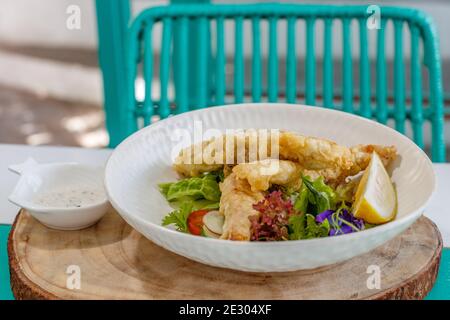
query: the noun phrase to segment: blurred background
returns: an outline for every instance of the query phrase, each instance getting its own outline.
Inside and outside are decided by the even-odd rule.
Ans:
[[[0,4],[0,143],[39,145],[60,145],[90,147],[104,147],[108,145],[108,137],[104,123],[102,78],[97,56],[98,37],[95,0],[2,0]],[[442,0],[429,0],[425,1],[411,0],[398,1],[388,0],[377,0],[375,4],[413,7],[423,10],[433,18],[440,36],[440,47],[442,59],[444,92],[450,94],[450,37],[446,34],[450,26],[450,1]],[[169,4],[168,1],[146,0],[131,0],[133,17],[147,7]],[[72,28],[66,24],[69,17],[73,12],[74,7],[80,11],[80,28]],[[317,1],[309,0],[308,3],[343,4],[361,4],[368,5],[367,1]],[[341,33],[337,27],[332,37],[338,39],[333,42],[333,46],[341,46]],[[227,81],[232,81],[233,66],[230,62],[226,69]],[[446,141],[450,141],[450,120],[446,120],[445,129]],[[233,34],[227,34],[225,48],[233,46]],[[393,48],[387,48],[387,64],[392,64]],[[211,1],[215,3],[247,3],[251,1],[228,0],[230,1]],[[280,38],[279,52],[281,57],[286,44]],[[445,106],[450,106],[450,97],[445,93]],[[250,52],[247,41],[244,46],[244,55]],[[356,32],[352,34],[353,43],[357,43],[358,37]],[[404,53],[407,60],[409,53],[409,46],[405,46]],[[286,78],[282,74],[284,70],[280,68],[280,83]],[[264,54],[266,44],[262,43],[263,60],[267,58]],[[158,83],[154,83],[155,96],[158,94]],[[304,59],[303,53],[299,50],[298,60]],[[374,48],[371,44],[376,38],[369,38],[369,47]],[[336,81],[340,81],[339,70],[336,70]],[[316,45],[320,53],[321,42],[317,40]],[[245,26],[244,33],[251,32],[249,26]],[[279,1],[286,2],[304,3],[302,1]],[[375,53],[371,48],[370,56],[374,57]],[[425,144],[430,139],[429,134],[425,139]],[[342,49],[336,48],[336,53]]]

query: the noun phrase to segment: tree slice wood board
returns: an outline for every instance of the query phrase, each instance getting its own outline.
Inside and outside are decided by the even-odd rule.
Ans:
[[[58,231],[49,229],[38,222],[23,210],[17,217],[9,237],[8,246],[12,290],[17,299],[423,299],[431,289],[437,276],[442,248],[442,239],[437,227],[429,219],[422,217],[408,230],[382,246],[368,253],[338,264],[313,270],[281,273],[248,273],[208,266],[187,259],[157,246],[134,230],[115,212],[111,211],[96,225],[80,231]]]

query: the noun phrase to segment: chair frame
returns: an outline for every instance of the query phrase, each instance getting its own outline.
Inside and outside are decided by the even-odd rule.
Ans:
[[[243,102],[245,97],[243,54],[243,23],[245,19],[251,20],[253,28],[252,82],[250,100],[260,102],[262,97],[259,21],[266,18],[269,24],[268,86],[267,93],[269,102],[279,101],[278,68],[278,57],[276,48],[277,22],[281,19],[287,19],[287,49],[286,102],[296,104],[296,77],[292,70],[296,70],[295,39],[295,21],[302,18],[306,23],[306,51],[305,71],[306,77],[305,104],[316,105],[316,76],[314,47],[315,35],[314,27],[317,20],[325,21],[324,43],[323,106],[337,108],[333,103],[334,94],[332,80],[331,33],[333,20],[342,20],[344,35],[348,34],[351,19],[359,21],[360,57],[360,80],[359,107],[355,108],[349,36],[343,36],[343,68],[342,110],[358,114],[385,123],[392,118],[398,131],[404,133],[406,120],[411,122],[414,141],[423,148],[423,124],[428,120],[432,126],[432,159],[436,162],[445,161],[445,148],[443,131],[444,113],[439,47],[436,31],[430,17],[416,9],[380,6],[381,27],[377,32],[377,75],[375,100],[376,106],[372,106],[366,22],[369,16],[366,6],[352,6],[273,4],[225,5],[193,4],[156,7],[145,10],[135,18],[128,30],[125,48],[126,68],[126,107],[117,113],[120,121],[112,127],[118,130],[112,145],[116,144],[139,128],[138,119],[142,119],[144,125],[150,124],[153,115],[165,118],[171,114],[225,103],[225,90],[224,21],[230,19],[235,23],[234,81],[232,94],[236,103]],[[217,25],[217,54],[213,60],[213,66],[208,63],[197,63],[195,76],[191,81],[189,77],[189,54],[176,53],[171,60],[171,45],[181,48],[187,47],[191,21],[196,23],[196,61],[209,61],[209,23],[212,19]],[[394,108],[388,108],[386,77],[386,59],[384,51],[385,33],[384,27],[389,20],[394,22],[395,49],[394,54]],[[163,24],[160,69],[161,93],[160,101],[152,101],[151,96],[153,66],[152,29],[158,22]],[[403,28],[405,24],[409,27],[411,38],[411,108],[406,107],[403,53]],[[139,102],[134,94],[139,62],[143,64],[143,76],[145,80],[145,99]],[[422,68],[426,68],[429,74],[429,105],[425,106],[422,91]],[[168,90],[171,64],[177,66],[174,78],[176,93],[174,101],[169,101]],[[421,64],[419,45],[423,43],[424,56]],[[188,90],[194,84],[195,92]],[[194,93],[194,101],[188,97]],[[210,82],[211,73],[214,79]]]

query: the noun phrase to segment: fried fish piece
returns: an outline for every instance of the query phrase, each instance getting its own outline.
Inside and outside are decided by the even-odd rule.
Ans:
[[[354,175],[366,168],[374,151],[378,153],[385,165],[396,157],[396,148],[392,146],[368,145],[359,145],[352,147],[341,146],[330,140],[304,136],[293,132],[278,132],[262,135],[254,130],[248,130],[240,134],[230,135],[223,135],[191,146],[181,151],[179,156],[175,159],[174,168],[178,173],[184,176],[196,176],[204,172],[216,171],[223,168],[224,164],[231,166],[271,158],[296,162],[302,167],[305,175],[316,176],[323,176],[326,182],[336,185],[343,181],[348,176]],[[262,155],[257,151],[265,150]]]
[[[174,169],[183,176],[195,176],[202,173],[220,169],[224,164],[233,165],[272,158],[297,161],[307,169],[316,170],[340,166],[348,169],[351,165],[351,154],[348,148],[339,145],[331,141],[323,139],[303,136],[297,133],[249,129],[245,131],[212,138],[183,149],[174,161]]]
[[[369,164],[373,152],[377,153],[382,161],[385,167],[392,161],[396,158],[397,154],[396,146],[386,146],[374,145],[370,144],[368,145],[357,145],[350,148],[350,150],[353,156],[353,164],[351,170],[352,175],[353,175],[365,169]]]
[[[347,177],[355,175],[367,168],[373,152],[377,152],[386,167],[396,156],[396,151],[395,147],[383,147],[375,145],[363,145],[353,147],[350,149],[354,157],[354,161],[352,165],[348,170],[340,167],[317,170],[309,170],[304,168],[299,163],[287,160],[269,159],[248,163],[238,164],[232,169],[239,179],[246,179],[249,183],[253,191],[264,191],[269,189],[270,185],[274,184],[286,186],[298,184],[301,176],[302,175],[308,176],[315,179],[322,175],[326,183],[334,187],[344,184]]]
[[[338,168],[349,169],[353,163],[353,158],[350,149],[344,146],[339,145],[331,140],[305,136],[292,132],[280,132],[279,149],[280,159],[290,160],[300,163],[306,170],[317,170],[331,168]]]
[[[389,165],[397,156],[396,149],[394,146],[366,145],[358,145],[350,148],[353,160],[350,168],[346,168],[340,167],[323,169],[313,172],[309,171],[313,175],[323,176],[326,183],[334,187],[344,182],[347,177],[353,176],[366,169],[374,152],[376,152],[380,157],[385,167]]]
[[[231,173],[220,185],[220,187],[222,194],[220,201],[220,207],[219,212],[224,215],[225,221],[224,219],[223,232],[220,239],[249,241],[251,236],[251,224],[249,217],[260,213],[253,208],[253,204],[254,204],[262,200],[264,196],[263,192],[259,191],[252,191],[250,185],[246,180],[238,179],[235,173]]]
[[[274,184],[281,185],[288,185],[298,183],[304,168],[300,164],[287,160],[267,159],[264,160],[248,163],[237,164],[232,171],[236,174],[237,178],[246,180],[250,185],[252,191],[265,191],[269,189],[270,185]]]
[[[217,147],[223,149],[223,144],[222,146],[218,145],[219,141],[218,139],[222,139],[222,137],[217,138],[213,138],[190,146],[180,151],[179,155],[175,159],[173,166],[174,170],[182,176],[191,177],[197,176],[205,172],[210,172],[219,170],[223,168],[225,163],[222,157],[222,160],[214,162],[209,162],[205,161],[206,152],[216,145]]]

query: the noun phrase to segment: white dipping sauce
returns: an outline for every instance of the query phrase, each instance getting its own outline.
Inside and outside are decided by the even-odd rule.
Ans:
[[[65,189],[60,189],[52,191],[49,191],[37,194],[33,201],[35,203],[44,206],[48,207],[71,208],[78,208],[102,202],[106,197],[105,191],[101,188],[86,188],[81,186],[79,187],[73,187]]]

